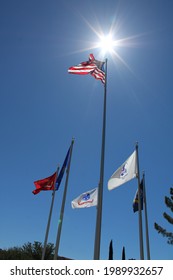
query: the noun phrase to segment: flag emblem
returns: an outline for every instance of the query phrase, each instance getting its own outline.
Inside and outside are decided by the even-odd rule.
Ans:
[[[78,205],[81,205],[87,203],[92,203],[93,201],[93,199],[91,199],[90,193],[85,193],[87,194],[84,194],[78,202]]]
[[[121,177],[122,179],[126,176],[128,175],[127,166],[129,164],[125,163],[122,168],[120,175],[120,179]]]
[[[72,208],[85,208],[93,206],[96,206],[97,205],[97,201],[98,191],[96,187],[95,189],[93,189],[84,193],[83,193],[76,198],[71,202]]]

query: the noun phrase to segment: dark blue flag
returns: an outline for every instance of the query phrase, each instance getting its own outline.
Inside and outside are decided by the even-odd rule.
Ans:
[[[139,210],[139,204],[138,195],[138,191],[137,189],[134,200],[133,201],[133,211],[136,212]],[[143,180],[142,178],[140,185],[140,192],[141,206],[141,210],[143,210]]]
[[[62,180],[65,170],[68,165],[69,159],[70,157],[71,145],[68,151],[63,164],[58,176],[56,180],[56,190],[58,190]]]

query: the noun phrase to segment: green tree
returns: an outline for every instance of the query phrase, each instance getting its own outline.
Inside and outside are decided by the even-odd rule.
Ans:
[[[169,232],[161,226],[156,223],[154,223],[154,226],[157,231],[163,235],[163,237],[167,237],[167,243],[173,245],[173,232]],[[173,188],[170,188],[170,198],[166,196],[165,197],[165,203],[168,208],[173,212]],[[166,219],[169,224],[173,225],[173,219],[170,215],[165,212],[164,211],[163,216]]]
[[[41,242],[36,241],[35,240],[33,244],[29,242],[24,244],[22,247],[14,247],[7,249],[0,249],[0,259],[3,260],[41,260],[42,253],[43,247]],[[54,256],[54,246],[52,243],[48,243],[46,248],[45,259],[48,260],[52,260]]]

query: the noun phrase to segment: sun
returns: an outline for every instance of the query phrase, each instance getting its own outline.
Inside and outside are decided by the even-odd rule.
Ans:
[[[112,53],[114,49],[115,45],[115,43],[116,43],[111,34],[109,34],[105,36],[103,35],[104,36],[100,36],[100,42],[99,42],[97,47],[100,48],[100,49],[103,54],[108,53]]]
[[[94,25],[89,22],[84,16],[80,15],[82,19],[86,24],[89,28],[96,36],[97,41],[93,40],[94,41],[84,41],[85,45],[86,46],[82,49],[78,50],[72,53],[77,53],[82,52],[91,51],[95,50],[97,52],[97,56],[101,61],[105,59],[106,56],[110,57],[113,62],[117,65],[117,63],[124,65],[130,72],[134,72],[133,71],[126,61],[123,58],[120,50],[123,48],[134,48],[138,47],[142,44],[141,43],[139,39],[143,37],[143,36],[147,34],[136,34],[124,37],[120,37],[120,27],[122,24],[121,22],[117,20],[113,20],[112,23],[106,33],[103,32],[103,29],[100,24],[96,16],[96,22]]]

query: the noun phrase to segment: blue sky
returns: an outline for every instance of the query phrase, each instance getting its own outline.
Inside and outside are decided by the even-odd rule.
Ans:
[[[0,113],[1,143],[0,148],[1,200],[0,207],[1,215],[0,248],[22,245],[27,242],[44,241],[46,227],[52,192],[43,192],[34,197],[32,193],[35,180],[47,177],[55,171],[58,164],[62,165],[73,136],[75,138],[59,254],[73,259],[92,259],[94,250],[96,207],[72,210],[71,201],[80,194],[97,186],[99,181],[103,101],[103,84],[90,76],[69,75],[67,71],[69,67],[87,60],[90,53],[94,54],[97,59],[103,59],[99,49],[92,49],[94,43],[99,41],[98,35],[101,31],[107,35],[111,29],[115,40],[121,40],[122,44],[114,48],[116,55],[108,53],[107,111],[104,184],[101,247],[101,259],[107,259],[109,243],[112,238],[114,249],[114,259],[121,259],[122,246],[126,247],[126,257],[139,259],[138,215],[132,212],[132,202],[138,184],[135,179],[112,191],[108,191],[107,182],[112,174],[129,156],[134,151],[136,140],[139,144],[139,156],[140,172],[145,171],[148,205],[148,215],[151,255],[151,259],[173,259],[172,247],[154,229],[154,221],[158,223],[169,230],[173,230],[161,215],[165,211],[170,214],[164,203],[164,196],[168,194],[173,182],[172,175],[172,138],[173,134],[172,125],[173,114],[172,107],[173,98],[172,93],[173,85],[172,81],[173,63],[172,49],[173,20],[172,15],[173,5],[172,1],[164,0],[78,1],[32,0],[28,1],[18,0],[2,0],[0,4],[0,74],[1,78],[0,89]],[[56,195],[49,237],[49,242],[55,243],[59,216],[65,179]]]

